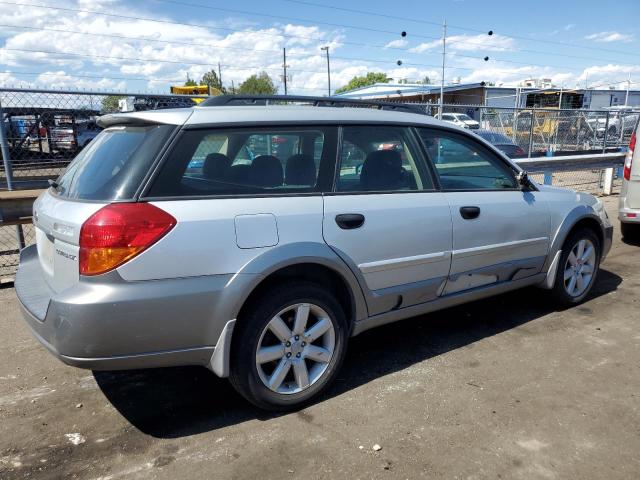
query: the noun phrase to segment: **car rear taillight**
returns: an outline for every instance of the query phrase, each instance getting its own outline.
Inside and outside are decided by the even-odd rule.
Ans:
[[[117,203],[105,206],[92,215],[81,227],[79,243],[80,247],[79,262],[79,270],[81,275],[98,275],[114,269],[139,254],[152,245],[169,232],[177,223],[176,219],[168,213],[149,203]]]
[[[636,143],[636,133],[634,132],[631,137],[629,146],[625,161],[623,173],[624,179],[630,180],[633,158],[634,151]]]

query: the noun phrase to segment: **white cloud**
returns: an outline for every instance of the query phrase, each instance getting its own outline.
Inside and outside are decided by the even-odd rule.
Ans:
[[[630,42],[634,40],[634,34],[625,34],[615,31],[604,31],[602,32],[594,33],[586,36],[585,39],[594,41],[599,42]]]
[[[456,51],[515,51],[515,42],[513,38],[507,36],[495,34],[490,36],[486,34],[479,34],[477,35],[455,35],[447,37],[447,49]],[[443,48],[441,39],[428,42],[422,43],[409,50],[413,53],[422,53],[430,50]]]
[[[0,23],[29,27],[75,31],[116,36],[100,36],[4,27],[0,35],[0,85],[28,84],[46,87],[168,92],[170,84],[181,84],[188,76],[197,79],[221,62],[224,85],[237,87],[249,75],[265,70],[279,86],[282,69],[282,48],[286,47],[290,76],[289,93],[324,95],[327,89],[326,56],[319,48],[328,44],[331,56],[331,82],[333,89],[346,84],[352,77],[372,71],[383,71],[396,82],[403,80],[412,82],[429,76],[432,83],[440,83],[440,69],[411,63],[438,64],[441,41],[427,42],[414,47],[405,62],[402,67],[396,67],[392,52],[365,48],[345,53],[344,32],[309,25],[279,24],[260,25],[236,19],[219,19],[214,24],[200,18],[197,23],[213,27],[180,25],[117,17],[110,17],[0,4]],[[556,83],[571,87],[588,77],[589,85],[626,80],[628,73],[640,74],[640,66],[594,65],[577,72],[556,67],[517,66],[497,60],[482,62],[485,52],[517,52],[514,39],[506,36],[479,34],[475,35],[454,35],[447,38],[448,67],[461,67],[447,70],[446,81],[459,76],[466,82],[487,81],[514,85],[524,78],[537,77],[551,78]],[[131,16],[160,18],[157,12],[146,13],[143,2],[127,4],[120,0],[48,0],[48,4]],[[93,57],[53,55],[19,50],[42,50],[77,53]],[[408,47],[407,39],[397,39],[386,44],[387,49]],[[14,72],[44,72],[38,75],[20,75]],[[358,57],[372,60],[348,60],[340,57]],[[618,32],[601,32],[610,35]]]
[[[384,47],[385,49],[398,48],[405,47],[408,43],[408,41],[404,39],[397,39],[387,43]]]
[[[562,28],[566,31],[572,30],[576,25],[572,23],[570,23],[566,25]]]

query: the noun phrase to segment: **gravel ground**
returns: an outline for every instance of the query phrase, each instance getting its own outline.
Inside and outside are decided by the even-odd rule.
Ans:
[[[545,292],[531,288],[383,327],[354,338],[339,381],[314,405],[296,413],[273,417],[249,406],[222,380],[200,367],[125,372],[89,372],[62,365],[37,344],[23,324],[12,287],[0,289],[0,479],[48,478],[117,479],[123,478],[264,479],[382,478],[627,479],[640,477],[640,295],[640,245],[622,244],[617,231],[614,246],[601,272],[591,297],[582,306],[559,312],[546,302]],[[606,200],[611,213],[615,213],[615,196]]]

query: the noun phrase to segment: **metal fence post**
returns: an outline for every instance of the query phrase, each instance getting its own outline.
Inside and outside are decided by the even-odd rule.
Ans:
[[[2,154],[6,180],[8,190],[13,190],[13,175],[11,162],[10,158],[9,149],[7,138],[5,131],[5,127],[4,114],[2,107],[1,100],[0,101],[0,146]]]
[[[608,131],[610,116],[610,112],[608,111],[606,112],[606,116],[605,127],[603,137],[603,145],[602,154],[606,153],[607,139],[608,135]]]
[[[8,190],[13,190],[13,175],[9,149],[5,128],[4,114],[0,100],[0,149],[2,154],[6,180]],[[15,226],[16,232],[16,239],[19,245],[19,249],[23,249],[25,246],[24,233],[21,224]]]
[[[536,111],[534,106],[531,111],[530,127],[529,134],[528,156],[530,159],[533,147],[534,125]]]

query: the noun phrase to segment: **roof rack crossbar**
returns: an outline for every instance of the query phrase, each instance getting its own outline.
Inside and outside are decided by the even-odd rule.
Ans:
[[[365,100],[329,97],[304,96],[288,95],[223,95],[211,97],[200,104],[200,106],[208,107],[213,106],[227,106],[268,105],[288,103],[303,102],[318,107],[373,107],[382,110],[389,110],[401,112],[426,115],[425,109],[418,105],[414,105],[390,102],[371,100]]]

